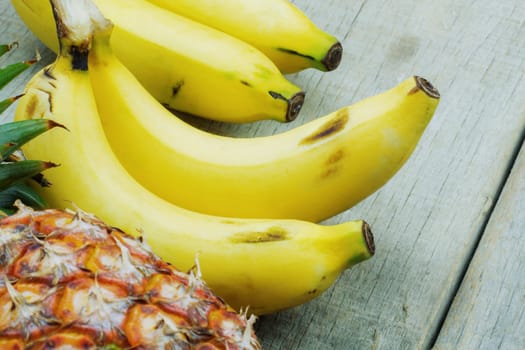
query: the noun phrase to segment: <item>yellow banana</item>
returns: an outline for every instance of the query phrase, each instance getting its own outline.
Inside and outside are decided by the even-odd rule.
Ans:
[[[336,38],[316,26],[302,11],[287,0],[182,0],[147,0],[152,3],[178,14],[215,28],[251,44],[267,55],[279,68],[283,73],[294,73],[307,68],[314,68],[324,71],[331,71],[338,67],[342,57],[342,46]]]
[[[407,159],[415,147],[438,104],[438,93],[430,83],[419,77],[409,78],[391,90],[356,103],[284,133],[261,138],[231,138],[209,134],[193,127],[175,117],[148,94],[111,52],[108,33],[102,37],[96,37],[90,57],[91,77],[100,117],[111,146],[126,169],[144,186],[161,197],[182,207],[213,215],[260,218],[293,218],[317,222],[344,211],[375,191],[388,181]]]
[[[274,119],[282,122],[294,120],[301,109],[304,99],[304,92],[285,78],[271,60],[252,46],[219,31],[175,14],[142,0],[93,0],[104,15],[116,24],[112,42],[115,53],[157,100],[173,109],[216,120],[231,122],[248,122],[264,119]],[[56,51],[58,47],[51,7],[48,1],[38,0],[12,0],[12,4],[24,22],[47,46]]]
[[[43,196],[53,207],[64,208],[72,202],[87,211],[95,213],[103,220],[130,233],[139,231],[146,237],[146,241],[157,254],[182,269],[190,269],[197,254],[203,277],[211,288],[237,308],[249,306],[251,312],[258,314],[269,313],[303,303],[315,297],[331,285],[340,273],[353,264],[371,257],[374,252],[373,237],[367,224],[359,220],[328,226],[294,220],[273,220],[239,219],[203,215],[177,207],[159,198],[143,188],[127,173],[113,153],[104,133],[96,107],[87,62],[89,42],[93,29],[107,25],[102,16],[95,11],[90,0],[53,0],[57,9],[58,33],[61,37],[62,47],[56,61],[33,77],[29,83],[15,113],[15,120],[50,118],[67,127],[69,131],[57,132],[53,130],[26,144],[23,149],[27,158],[52,159],[62,165],[47,172],[46,177],[52,184],[51,188],[40,189]]]

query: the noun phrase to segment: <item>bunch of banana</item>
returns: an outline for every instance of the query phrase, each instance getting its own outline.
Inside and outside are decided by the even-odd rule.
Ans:
[[[17,109],[16,120],[51,118],[68,128],[53,130],[23,147],[29,158],[52,159],[62,165],[46,171],[53,187],[39,190],[53,207],[64,208],[73,203],[125,231],[142,233],[157,255],[183,269],[190,269],[198,253],[204,280],[229,303],[237,308],[249,306],[252,313],[264,314],[301,304],[319,295],[348,267],[374,255],[373,237],[367,224],[359,220],[328,226],[314,223],[344,211],[385,184],[410,156],[439,103],[439,92],[422,77],[411,77],[384,93],[363,100],[282,134],[252,139],[227,138],[206,133],[178,120],[148,92],[112,51],[119,28],[105,18],[104,4],[117,3],[121,0],[82,0],[84,15],[67,16],[67,8],[55,13],[60,46],[58,59],[30,81]],[[35,8],[26,7],[26,12],[45,19],[47,9],[41,1],[12,1],[20,6],[35,2]],[[80,31],[73,41],[66,40],[63,34],[69,30]],[[162,65],[164,58],[149,62],[150,66]],[[141,1],[128,0],[131,9]],[[213,106],[207,96],[201,103]],[[128,49],[133,52],[135,41],[130,41]],[[80,0],[61,0],[65,4]],[[67,22],[69,17],[76,18],[74,23]]]
[[[230,122],[248,122],[264,119],[271,119],[283,122],[294,120],[300,111],[304,100],[304,92],[285,78],[274,63],[260,51],[247,43],[223,32],[163,9],[144,0],[94,0],[104,15],[115,23],[115,28],[112,44],[118,57],[156,99],[172,109],[211,119]],[[12,0],[12,4],[24,22],[45,44],[56,52],[58,44],[54,31],[55,24],[49,2],[41,0]],[[294,46],[288,47],[283,43],[278,50],[292,57],[322,57],[322,52],[309,53]],[[289,15],[282,20],[288,24],[304,20],[298,11],[289,11]],[[332,44],[324,35],[317,35],[320,41],[318,51]],[[306,42],[313,39],[305,36],[306,40],[294,38],[290,41]],[[335,58],[329,58],[328,66],[334,66]],[[319,30],[312,26],[306,33]],[[332,52],[331,56],[341,56]],[[297,16],[298,21],[292,21]]]
[[[96,37],[89,57],[90,73],[99,114],[111,146],[125,168],[144,186],[162,198],[188,209],[215,215],[254,218],[293,218],[317,222],[345,211],[384,185],[408,159],[431,118],[438,103],[438,94],[427,81],[419,77],[409,78],[392,89],[339,110],[283,133],[260,138],[235,138],[213,135],[195,128],[177,118],[151,97],[135,78],[111,52],[109,31]]]
[[[27,158],[52,159],[62,165],[46,171],[48,179],[53,183],[52,187],[39,190],[51,207],[66,208],[73,203],[83,209],[95,213],[103,220],[128,232],[140,234],[158,255],[182,269],[191,269],[197,254],[203,277],[209,286],[232,305],[239,308],[249,306],[250,312],[257,314],[269,313],[303,303],[315,297],[331,285],[345,269],[372,256],[374,252],[373,236],[368,225],[362,219],[329,226],[299,220],[243,219],[206,215],[184,209],[161,199],[143,187],[129,175],[113,151],[104,131],[94,93],[96,89],[91,80],[92,61],[90,55],[91,39],[100,35],[107,38],[111,25],[89,0],[53,0],[57,15],[57,30],[61,46],[60,52],[55,62],[38,73],[30,80],[16,110],[15,120],[52,119],[68,128],[53,129],[26,144],[23,149]],[[149,150],[153,156],[157,150]]]
[[[348,209],[384,185],[408,159],[433,114],[438,102],[438,95],[429,83],[418,77],[408,79],[391,90],[339,110],[285,133],[264,138],[244,139],[215,136],[196,129],[176,118],[150,95],[137,77],[125,68],[125,61],[142,59],[143,46],[130,39],[123,46],[121,36],[137,28],[137,22],[122,30],[124,22],[133,22],[127,11],[143,12],[156,7],[141,0],[126,1],[117,9],[119,0],[94,0],[102,12],[118,19],[111,37],[111,43],[116,55],[112,55],[108,37],[98,40],[91,53],[91,78],[99,112],[110,143],[123,165],[142,185],[162,198],[189,209],[213,215],[260,218],[293,218],[318,222]],[[330,36],[315,28],[289,1],[275,0],[264,2],[229,0],[213,5],[204,0],[180,2],[150,0],[171,10],[177,10],[209,23],[211,10],[217,28],[225,31],[236,23],[231,17],[234,12],[237,18],[247,18],[256,10],[263,14],[266,6],[280,10],[271,18],[282,24],[286,19],[295,18],[287,31],[277,24],[269,28],[264,18],[244,27],[259,31],[248,35],[261,43],[271,40],[284,40],[305,46],[329,42],[333,47],[335,39],[323,40],[312,38],[302,41],[296,37]],[[49,43],[56,41],[56,37],[40,29],[39,24],[52,15],[49,4],[32,0],[12,0],[15,7],[29,25]],[[171,56],[153,53],[153,59],[139,70],[150,75],[155,67],[167,66],[162,62]],[[219,105],[209,94],[201,102],[202,106],[214,108]],[[297,40],[289,40],[277,32],[285,32]],[[122,45],[127,51],[124,55],[117,55]],[[166,37],[157,33],[148,38]],[[310,51],[323,52],[322,46]],[[179,74],[185,73],[186,69],[178,69]],[[172,15],[156,9],[167,16]],[[229,33],[237,32],[232,27]]]

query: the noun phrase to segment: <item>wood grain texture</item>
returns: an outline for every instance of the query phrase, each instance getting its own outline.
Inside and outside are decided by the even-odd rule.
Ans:
[[[420,74],[433,81],[442,93],[442,101],[437,113],[412,158],[386,186],[356,207],[329,221],[363,217],[370,222],[377,238],[377,254],[373,259],[349,271],[340,278],[337,284],[317,300],[303,307],[262,318],[258,330],[266,349],[424,349],[431,346],[465,267],[504,178],[525,124],[524,78],[525,66],[524,26],[525,8],[522,1],[480,1],[472,2],[442,1],[366,1],[352,5],[345,1],[300,1],[295,2],[318,23],[340,37],[345,48],[345,60],[339,70],[316,80],[309,76],[307,91],[315,91],[314,114],[323,114],[326,110],[383,90],[409,74]]]
[[[492,349],[520,350],[525,348],[525,218],[525,181],[525,147],[524,147],[503,190],[502,194],[492,215],[456,297],[437,340],[435,350],[463,349],[494,350]]]
[[[291,80],[303,87],[307,93],[305,105],[296,121],[285,125],[267,121],[241,125],[229,125],[188,117],[184,118],[199,128],[220,134],[253,137],[282,132],[363,98],[380,92],[415,74],[428,78],[441,91],[442,99],[437,112],[411,159],[387,185],[352,209],[326,221],[332,223],[359,218],[365,218],[371,225],[376,237],[377,248],[375,257],[351,269],[341,276],[335,285],[317,299],[300,307],[260,318],[256,327],[265,349],[275,350],[314,349],[425,349],[431,346],[493,207],[518,147],[525,124],[525,3],[521,0],[479,1],[427,0],[294,0],[296,4],[319,26],[339,37],[345,49],[342,63],[337,70],[327,73],[310,70],[289,76]],[[0,0],[0,38],[4,41],[18,40],[21,48],[1,59],[1,64],[16,58],[32,56],[37,47],[44,58],[39,64],[14,82],[0,96],[19,93],[32,72],[51,61],[53,56],[25,28],[12,9],[8,0]]]

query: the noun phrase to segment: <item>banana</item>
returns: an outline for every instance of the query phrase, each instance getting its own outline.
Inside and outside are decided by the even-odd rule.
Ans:
[[[182,207],[212,215],[260,218],[292,218],[317,222],[341,213],[378,189],[392,177],[411,154],[432,116],[439,102],[439,93],[429,82],[419,77],[411,77],[390,90],[366,99],[283,133],[261,138],[232,138],[206,133],[176,118],[153,98],[148,93],[112,53],[109,43],[110,31],[96,35],[89,59],[92,82],[99,112],[105,132],[114,151],[126,169],[144,186],[161,197]]]
[[[234,307],[247,307],[253,314],[265,314],[298,305],[314,298],[331,285],[345,269],[372,256],[374,252],[373,236],[368,225],[361,219],[328,226],[295,220],[267,220],[230,218],[204,215],[186,210],[164,201],[139,185],[123,168],[114,154],[105,136],[98,114],[88,67],[88,52],[93,29],[106,23],[89,0],[52,0],[57,12],[58,34],[61,38],[62,47],[56,61],[35,75],[28,84],[15,112],[15,120],[47,118],[65,126],[68,130],[51,130],[26,144],[22,149],[28,158],[51,159],[60,163],[60,167],[47,170],[45,175],[54,185],[39,190],[50,205],[59,208],[67,208],[71,202],[84,210],[95,213],[103,220],[128,232],[143,235],[149,245],[158,255],[182,269],[192,268],[196,254],[203,276],[209,286]]]
[[[324,71],[330,71],[336,69],[341,61],[343,50],[341,43],[332,35],[322,30],[313,23],[302,11],[287,0],[224,0],[220,1],[212,0],[147,0],[156,5],[215,28],[249,43],[263,52],[274,62],[283,73],[295,73],[307,68],[314,68]]]
[[[215,120],[238,123],[269,119],[285,122],[294,120],[300,112],[304,99],[304,92],[285,78],[269,58],[250,45],[219,31],[175,14],[142,0],[93,0],[104,15],[116,24],[112,42],[115,53],[155,98],[172,109]],[[47,46],[56,51],[58,47],[51,7],[48,1],[36,0],[12,0],[12,4],[24,22]]]

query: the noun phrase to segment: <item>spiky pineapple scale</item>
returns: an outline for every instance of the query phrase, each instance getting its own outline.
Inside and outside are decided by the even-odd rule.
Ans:
[[[110,346],[114,348],[156,349],[260,349],[252,327],[253,319],[237,313],[212,292],[194,271],[188,274],[181,272],[156,256],[145,244],[115,228],[107,226],[96,217],[81,212],[73,213],[56,210],[35,211],[19,203],[19,212],[0,221],[0,244],[2,260],[0,275],[0,349],[16,349],[18,345],[26,349],[41,349],[67,347],[89,349]]]

